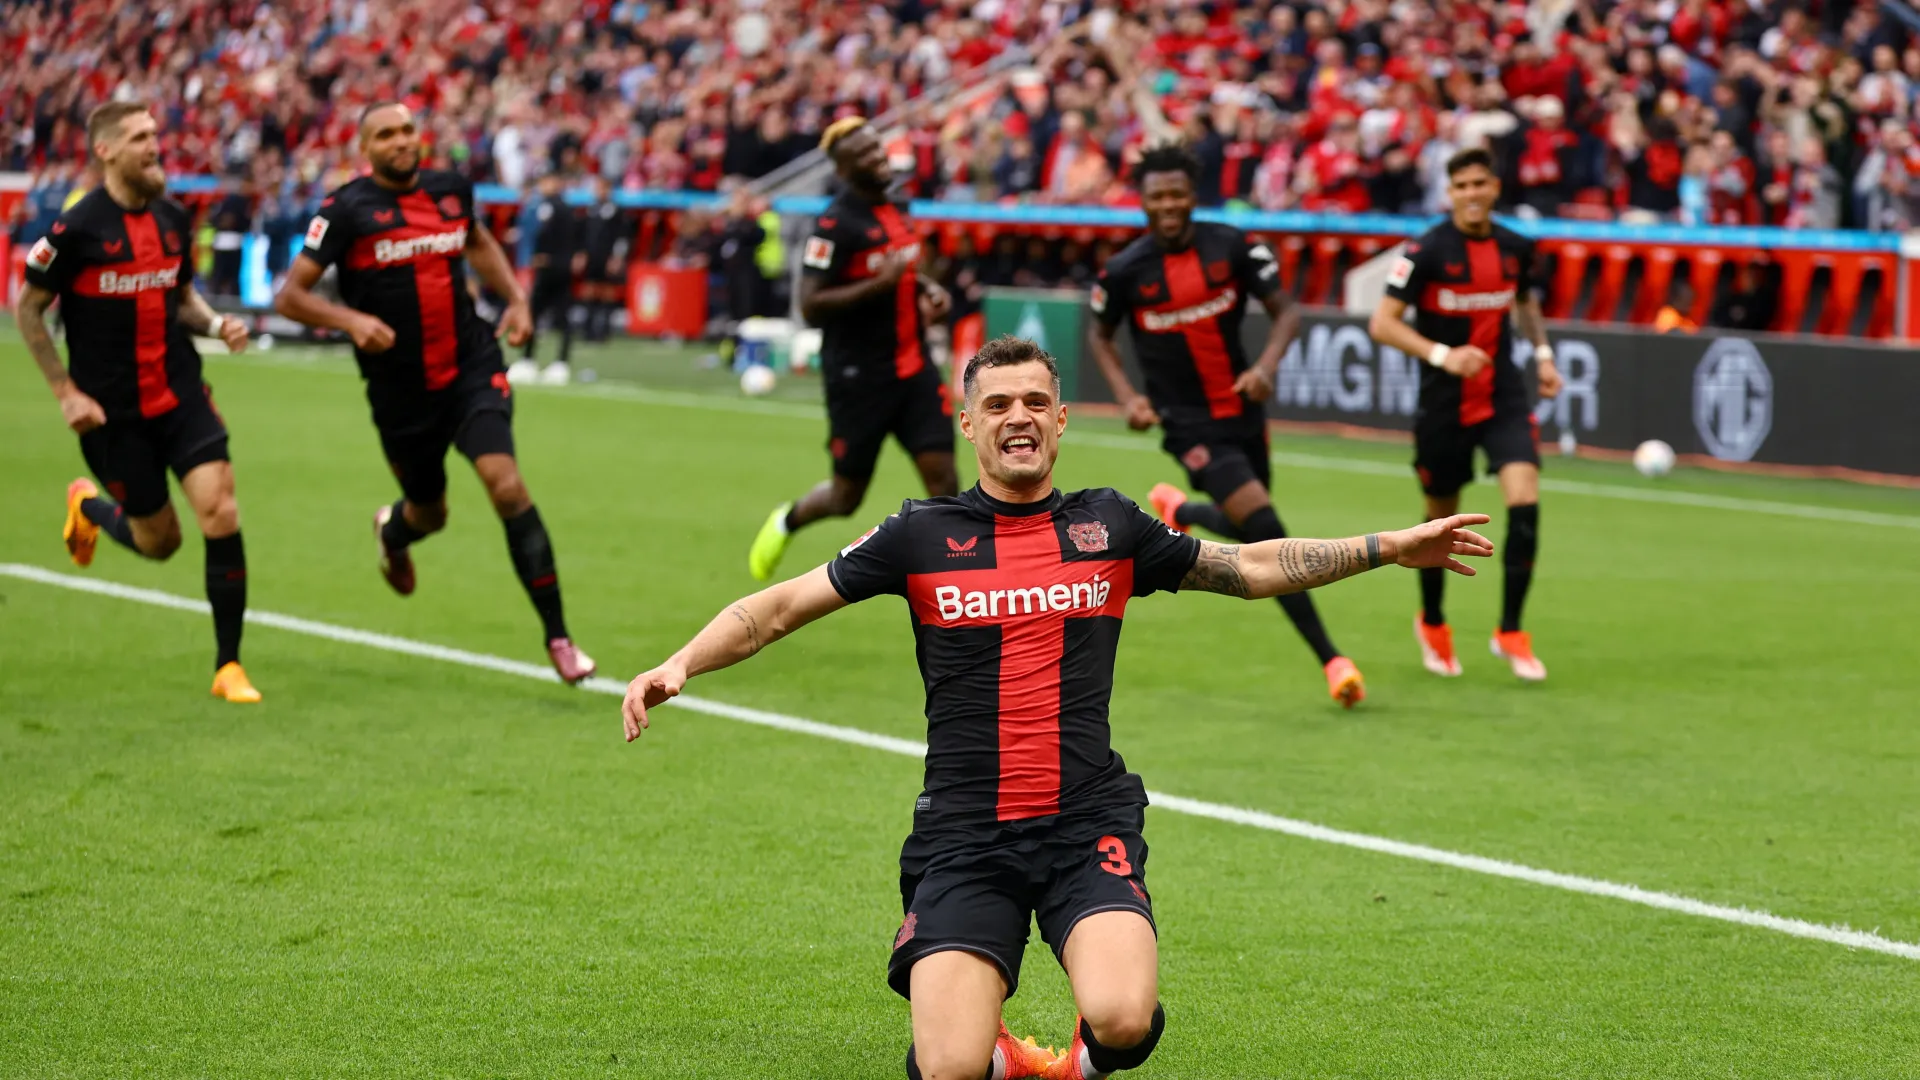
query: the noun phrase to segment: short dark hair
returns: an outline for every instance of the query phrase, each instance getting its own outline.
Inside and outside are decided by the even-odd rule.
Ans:
[[[1146,149],[1133,171],[1135,185],[1143,183],[1147,174],[1177,172],[1185,175],[1196,185],[1202,168],[1197,156],[1185,146],[1176,142],[1168,142]]]
[[[970,401],[978,383],[979,372],[988,368],[1015,366],[1028,363],[1041,363],[1049,373],[1057,397],[1061,387],[1059,369],[1055,358],[1033,341],[1008,334],[986,342],[967,365],[962,382],[963,399]]]
[[[145,104],[133,101],[113,101],[101,105],[92,110],[87,119],[87,134],[89,157],[95,145],[116,135],[122,121],[131,116],[147,113],[149,109]]]
[[[1493,154],[1485,148],[1473,147],[1457,151],[1447,159],[1445,167],[1447,176],[1450,181],[1457,173],[1476,166],[1484,168],[1491,173],[1496,173]]]

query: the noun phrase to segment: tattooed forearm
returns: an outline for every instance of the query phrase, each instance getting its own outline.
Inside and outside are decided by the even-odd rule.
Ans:
[[[1288,540],[1278,540],[1277,562],[1286,581],[1297,589],[1310,589],[1337,581],[1369,568],[1363,542],[1352,540]]]
[[[1182,589],[1213,592],[1246,598],[1251,595],[1251,590],[1241,568],[1241,547],[1236,545],[1223,545],[1203,543],[1198,557],[1182,582]]]
[[[28,285],[16,305],[15,313],[18,329],[24,342],[48,384],[58,390],[68,379],[68,373],[45,321],[45,312],[55,297],[53,293]]]
[[[749,655],[756,654],[763,647],[758,621],[743,603],[736,603],[728,609],[728,613],[741,625],[747,636],[749,647]]]

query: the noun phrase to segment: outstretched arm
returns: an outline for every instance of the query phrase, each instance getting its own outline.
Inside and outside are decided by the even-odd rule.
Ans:
[[[846,605],[823,565],[802,576],[769,587],[729,605],[687,644],[661,665],[631,681],[623,704],[626,738],[631,743],[649,724],[647,711],[678,695],[689,678],[740,663],[773,642]]]
[[[1471,577],[1476,571],[1453,556],[1487,557],[1493,553],[1491,541],[1465,527],[1489,522],[1489,517],[1475,514],[1430,521],[1409,529],[1337,540],[1281,539],[1245,545],[1224,545],[1203,541],[1198,557],[1180,588],[1257,599],[1309,590],[1388,564],[1412,567],[1442,567]]]

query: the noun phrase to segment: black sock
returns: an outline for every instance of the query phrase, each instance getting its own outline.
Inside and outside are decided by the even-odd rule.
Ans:
[[[1502,632],[1513,632],[1521,629],[1521,614],[1530,585],[1538,544],[1539,508],[1537,504],[1510,507],[1508,511],[1508,529],[1503,552],[1504,574]]]
[[[215,663],[216,670],[228,663],[240,661],[239,651],[247,599],[247,574],[245,553],[241,534],[237,531],[228,537],[206,537],[205,590],[213,613],[217,649]]]
[[[1447,570],[1438,568],[1424,568],[1419,571],[1420,588],[1423,608],[1422,619],[1426,626],[1441,626],[1446,624],[1442,609],[1442,601]]]
[[[1300,592],[1275,598],[1287,616],[1312,649],[1322,666],[1340,654],[1332,642],[1308,593]],[[1286,537],[1284,527],[1272,506],[1263,506],[1242,522],[1238,531],[1244,542],[1253,543]]]
[[[1237,540],[1241,537],[1240,531],[1234,527],[1223,510],[1215,503],[1188,500],[1175,510],[1175,522],[1186,527],[1199,526],[1226,538]]]
[[[1117,1049],[1104,1046],[1096,1040],[1089,1024],[1082,1018],[1080,1025],[1080,1036],[1085,1045],[1088,1062],[1101,1074],[1136,1068],[1145,1063],[1163,1034],[1165,1023],[1164,1007],[1157,1003],[1147,1035],[1135,1046]]]
[[[504,522],[510,554],[515,569],[542,620],[546,639],[569,637],[564,621],[555,560],[549,536],[536,507],[529,507],[524,513]]]
[[[119,504],[113,500],[101,497],[85,498],[81,504],[81,514],[117,542],[131,550],[138,551],[133,535],[130,521]]]
[[[382,527],[381,538],[390,550],[400,550],[429,535],[416,529],[407,521],[404,510],[407,501],[403,498],[394,503],[387,523]]]
[[[798,507],[798,501],[791,504],[783,520],[784,527],[789,534],[795,532],[801,526],[795,522],[794,517]]]
[[[905,1069],[908,1080],[923,1080],[923,1076],[918,1066],[916,1052],[914,1045],[910,1043],[906,1058]]]
[[[560,363],[568,363],[570,359],[570,354],[573,337],[573,308],[566,307],[561,310],[559,318],[561,338],[557,359]]]

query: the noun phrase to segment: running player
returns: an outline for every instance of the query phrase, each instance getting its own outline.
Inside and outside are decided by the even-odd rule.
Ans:
[[[444,527],[447,520],[445,455],[451,446],[470,459],[503,523],[513,566],[542,620],[548,655],[561,680],[574,685],[592,675],[596,665],[572,641],[565,624],[552,544],[517,467],[511,425],[512,399],[494,329],[476,314],[464,285],[467,259],[489,288],[508,301],[500,325],[510,344],[521,345],[530,333],[529,307],[504,253],[474,213],[472,183],[452,173],[421,169],[420,139],[410,109],[392,102],[372,105],[362,114],[359,139],[372,171],[338,189],[323,201],[275,304],[278,313],[307,325],[335,329],[351,337],[383,448],[404,497],[377,510],[374,519],[381,573],[397,594],[412,595],[416,581],[409,546]],[[327,267],[337,264],[343,305],[324,300],[310,290]]]
[[[143,104],[116,101],[94,109],[87,122],[88,144],[102,171],[102,184],[69,207],[27,254],[25,286],[15,311],[20,333],[60,403],[65,422],[79,436],[82,455],[111,497],[83,477],[69,484],[64,535],[71,559],[81,568],[91,564],[100,532],[148,559],[167,560],[182,546],[181,526],[170,500],[166,472],[172,470],[206,540],[205,583],[217,641],[212,695],[237,704],[262,700],[239,662],[247,590],[247,571],[224,421],[214,407],[189,330],[219,338],[236,353],[249,343],[245,325],[214,313],[192,285],[192,216],[164,196],[166,176],[159,160],[156,121]],[[45,323],[47,308],[57,298],[64,316],[71,369],[63,364]]]
[[[1535,292],[1533,242],[1491,220],[1501,187],[1488,151],[1467,148],[1447,161],[1452,216],[1411,242],[1389,272],[1385,294],[1370,321],[1373,339],[1424,361],[1415,426],[1415,465],[1431,520],[1455,515],[1461,488],[1473,478],[1475,447],[1485,451],[1488,472],[1497,475],[1508,511],[1502,618],[1489,646],[1524,681],[1541,681],[1547,674],[1520,622],[1538,547],[1538,434],[1520,369],[1516,364],[1508,314],[1532,344],[1541,397],[1556,397],[1561,384]],[[1414,622],[1425,668],[1444,677],[1462,672],[1442,609],[1444,574],[1422,572],[1422,613]],[[1415,312],[1412,326],[1403,319],[1409,305]]]
[[[911,1001],[913,1042],[905,1069],[910,1078],[1048,1077],[1089,1080],[1143,1064],[1161,1036],[1156,938],[1145,874],[1144,785],[1111,749],[1108,708],[1121,623],[1129,598],[1185,588],[1255,599],[1310,589],[1389,563],[1474,572],[1453,557],[1491,555],[1489,543],[1466,528],[1488,519],[1472,515],[1346,540],[1278,539],[1240,547],[1202,541],[1161,524],[1112,489],[1059,492],[1051,475],[1067,420],[1055,361],[1032,342],[1007,337],[988,343],[965,370],[960,428],[977,455],[980,483],[962,495],[910,501],[826,565],[733,603],[663,665],[632,680],[623,707],[626,737],[633,741],[649,723],[648,711],[680,693],[690,677],[736,664],[815,619],[880,594],[906,599],[925,685],[928,732],[925,783],[900,860],[904,920],[894,939],[888,984]],[[1055,1061],[1010,1037],[1000,1022],[1002,1002],[1016,991],[1029,923],[1037,915],[1043,937],[1065,967],[1082,1018],[1067,1055]]]
[[[1280,539],[1287,535],[1270,498],[1271,474],[1265,404],[1273,395],[1277,368],[1299,325],[1299,315],[1279,287],[1278,266],[1270,249],[1226,224],[1194,222],[1199,162],[1178,144],[1149,149],[1135,170],[1149,231],[1109,260],[1091,292],[1093,354],[1134,431],[1162,426],[1163,448],[1185,468],[1191,488],[1209,495],[1211,503],[1191,500],[1179,489],[1163,482],[1150,491],[1150,501],[1167,525],[1185,532],[1195,524],[1241,543]],[[1279,596],[1279,604],[1321,663],[1331,697],[1350,708],[1365,697],[1364,683],[1358,668],[1334,646],[1309,595],[1296,593]],[[1257,298],[1272,320],[1260,357],[1249,365],[1240,330],[1248,298]],[[1148,392],[1135,391],[1113,342],[1122,323],[1128,323]]]
[[[803,249],[799,306],[804,319],[823,330],[820,358],[826,393],[832,475],[797,501],[776,506],[753,541],[748,569],[757,581],[771,579],[794,531],[820,518],[849,516],[861,505],[885,439],[890,432],[913,459],[930,496],[957,494],[950,393],[926,346],[924,323],[945,319],[952,301],[942,286],[919,277],[920,242],[907,223],[905,204],[892,201],[888,192],[894,176],[883,144],[862,119],[848,116],[824,130],[820,146],[832,159],[846,190],[821,215]]]

